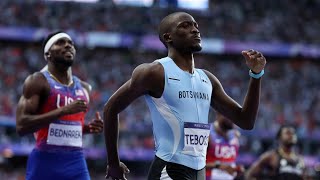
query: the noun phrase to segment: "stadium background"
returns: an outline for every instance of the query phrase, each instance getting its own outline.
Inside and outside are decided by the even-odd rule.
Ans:
[[[19,137],[15,131],[15,110],[22,89],[22,85],[27,75],[41,69],[46,63],[43,57],[42,40],[50,31],[63,30],[72,35],[77,47],[76,63],[73,68],[74,74],[89,82],[93,87],[88,117],[92,117],[97,109],[101,113],[104,104],[115,90],[129,78],[132,71],[138,64],[166,56],[166,51],[157,37],[157,25],[164,16],[173,11],[186,11],[194,16],[199,25],[203,40],[203,51],[195,55],[197,67],[208,69],[219,78],[228,94],[241,104],[249,81],[248,70],[240,53],[244,49],[255,49],[264,53],[268,61],[262,85],[261,105],[255,127],[252,131],[242,131],[240,154],[238,162],[248,166],[261,154],[267,150],[276,146],[274,134],[280,125],[286,123],[294,124],[297,128],[299,140],[297,151],[303,154],[311,179],[319,179],[320,163],[320,79],[319,75],[320,39],[319,33],[320,25],[320,0],[300,0],[296,1],[286,0],[217,0],[213,1],[203,0],[99,0],[90,0],[79,2],[23,0],[0,0],[0,7],[0,137],[0,179],[24,179],[26,160],[34,144],[33,136]],[[121,159],[126,162],[131,170],[130,179],[145,179],[150,161],[154,156],[153,148],[152,125],[147,107],[142,97],[120,114],[120,139],[119,143]],[[84,138],[85,150],[92,179],[103,179],[106,163],[104,140],[102,135],[89,135]],[[210,120],[214,121],[214,113],[210,113]]]

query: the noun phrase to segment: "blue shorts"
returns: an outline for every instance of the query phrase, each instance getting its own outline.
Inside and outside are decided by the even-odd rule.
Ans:
[[[90,176],[88,170],[84,155],[82,150],[67,152],[52,152],[42,151],[35,148],[31,153],[28,158],[26,176],[26,180],[90,180]]]

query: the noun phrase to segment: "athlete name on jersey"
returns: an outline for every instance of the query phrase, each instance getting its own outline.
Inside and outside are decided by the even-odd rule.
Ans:
[[[186,98],[190,98],[201,99],[210,101],[209,100],[209,96],[208,94],[203,92],[187,91],[179,91],[179,99],[184,98],[184,99]]]
[[[237,149],[236,147],[231,145],[232,146],[228,145],[220,144],[215,144],[214,151],[215,157],[219,159],[235,159],[237,156]]]
[[[206,151],[208,144],[208,140],[210,132],[210,125],[208,124],[195,123],[185,122],[184,127],[184,150],[183,148],[184,153],[195,156],[206,156]]]
[[[73,124],[70,122],[62,121],[58,121],[54,123],[50,123],[48,133],[47,144],[62,146],[82,147],[82,128],[81,123],[77,122],[73,122]]]

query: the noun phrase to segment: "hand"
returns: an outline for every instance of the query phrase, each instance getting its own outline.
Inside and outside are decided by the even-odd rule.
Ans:
[[[119,166],[115,167],[107,165],[109,166],[107,166],[107,170],[106,174],[107,173],[105,177],[106,179],[111,178],[113,180],[127,180],[125,176],[125,173],[129,173],[130,171],[124,163],[120,162]]]
[[[247,66],[251,69],[252,72],[257,74],[261,72],[264,68],[266,64],[266,60],[264,56],[259,52],[252,49],[247,51],[242,51],[242,55],[245,57]]]
[[[88,130],[89,133],[101,133],[103,130],[103,122],[99,112],[96,112],[95,115],[95,119],[94,119],[90,122],[89,122],[87,126],[88,126],[89,129]]]
[[[219,168],[220,169],[227,172],[228,174],[233,175],[237,172],[237,168],[235,167],[230,166],[232,165],[222,164],[221,164]]]
[[[86,102],[87,101],[81,100],[76,100],[74,101],[69,104],[65,106],[61,107],[62,113],[63,115],[79,113],[79,112],[83,112],[87,111],[88,106]]]
[[[245,171],[245,169],[243,165],[237,165],[236,168],[237,171],[237,175],[240,175],[244,173]]]

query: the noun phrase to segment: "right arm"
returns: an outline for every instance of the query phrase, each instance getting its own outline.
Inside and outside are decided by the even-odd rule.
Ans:
[[[40,107],[42,101],[46,99],[50,91],[50,87],[47,81],[44,76],[40,73],[36,73],[29,76],[25,81],[23,87],[23,92],[18,103],[16,113],[16,130],[19,135],[23,135],[28,133],[32,133],[49,124],[54,120],[63,115],[70,114],[86,110],[86,105],[82,105],[82,101],[76,101],[69,105],[70,106],[65,106],[43,114],[38,114]],[[69,108],[76,105],[76,108]]]
[[[265,167],[272,167],[272,163],[273,161],[272,156],[273,158],[273,152],[266,152],[250,167],[245,175],[245,179],[250,180],[254,180],[259,179],[259,174],[260,176],[262,172]]]
[[[155,62],[150,64],[143,64],[139,66],[133,71],[132,76],[128,81],[124,84],[113,94],[105,105],[103,113],[104,127],[104,133],[106,146],[107,150],[108,164],[107,176],[110,176],[114,178],[118,178],[125,179],[123,175],[123,171],[120,167],[120,162],[118,154],[118,136],[119,132],[118,127],[118,114],[122,111],[137,98],[145,94],[149,94],[154,97],[160,97],[162,93],[164,81],[163,71],[162,67],[159,63]]]

